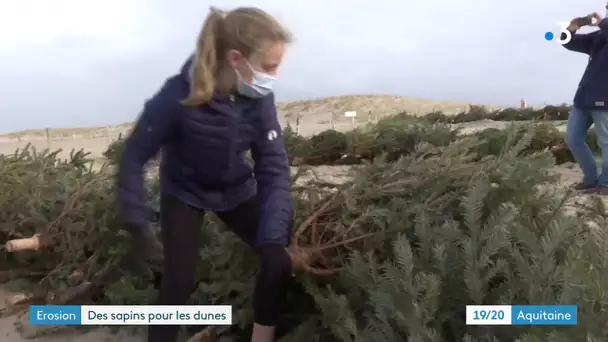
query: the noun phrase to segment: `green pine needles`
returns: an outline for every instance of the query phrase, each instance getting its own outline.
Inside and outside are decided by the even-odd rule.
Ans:
[[[458,136],[442,125],[395,118],[357,133],[362,146],[370,146],[376,155],[353,166],[350,178],[342,184],[330,184],[325,180],[299,181],[293,192],[296,220],[293,250],[301,252],[302,266],[291,285],[281,330],[281,342],[367,342],[596,341],[608,341],[608,211],[603,200],[591,198],[576,205],[574,196],[561,188],[550,168],[555,165],[555,153],[532,146],[542,139],[540,126],[532,125],[525,130],[517,126],[491,135]],[[28,150],[0,158],[0,216],[4,222],[0,230],[3,241],[35,234],[53,234],[53,241],[38,251],[3,253],[3,273],[31,278],[38,302],[60,297],[69,289],[100,280],[108,269],[120,268],[117,260],[124,252],[127,240],[120,234],[113,201],[114,186],[112,165],[95,171],[85,167],[84,155],[75,154],[70,161],[58,161],[55,155]],[[198,272],[200,283],[191,303],[233,305],[235,325],[217,332],[237,339],[246,336],[252,320],[251,301],[258,264],[253,251],[211,217],[205,224]],[[465,306],[479,304],[578,305],[578,326],[465,326]],[[70,297],[73,303],[95,302],[118,304],[146,303],[153,294],[153,282],[134,277],[105,280],[102,295]],[[153,199],[158,200],[157,179],[153,177],[149,188]],[[325,139],[340,139],[328,134]],[[158,263],[150,266],[159,271]]]

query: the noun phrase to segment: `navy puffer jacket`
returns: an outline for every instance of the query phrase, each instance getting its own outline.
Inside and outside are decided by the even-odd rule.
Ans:
[[[563,46],[569,50],[584,53],[589,55],[589,59],[587,67],[582,77],[573,100],[574,106],[580,108],[593,108],[608,109],[608,49],[607,45],[608,37],[608,20],[604,19],[599,24],[599,30],[586,34],[578,34],[572,32],[572,40]],[[563,32],[562,39],[566,36]]]
[[[228,211],[257,195],[260,206],[260,226],[258,237],[258,244],[286,244],[288,240],[288,225],[291,218],[290,168],[273,95],[258,99],[229,95],[215,95],[211,102],[197,108],[186,107],[180,103],[189,93],[188,70],[192,61],[188,60],[179,74],[168,79],[159,91],[147,102],[131,134],[127,139],[118,175],[118,200],[123,216],[128,223],[142,229],[146,228],[151,213],[147,203],[143,174],[143,165],[161,150],[161,163],[160,168],[161,190],[196,208],[213,211]],[[246,154],[249,150],[253,154],[254,167],[247,161]]]

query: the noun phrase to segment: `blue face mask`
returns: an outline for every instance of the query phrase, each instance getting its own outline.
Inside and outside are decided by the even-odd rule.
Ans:
[[[244,81],[239,72],[235,69],[238,79],[238,91],[241,95],[252,98],[261,98],[272,93],[274,84],[277,80],[276,78],[264,73],[254,70],[248,62],[246,62],[253,74],[253,79],[251,83],[248,83]]]

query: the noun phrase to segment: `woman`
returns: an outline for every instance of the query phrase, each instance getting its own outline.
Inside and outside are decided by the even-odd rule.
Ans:
[[[275,327],[278,318],[286,283],[291,276],[291,260],[285,249],[289,235],[288,223],[291,218],[290,185],[290,169],[272,92],[286,46],[291,41],[290,34],[271,16],[257,8],[241,8],[225,13],[212,8],[199,36],[195,55],[183,66],[181,73],[168,79],[158,93],[148,101],[133,131],[127,140],[118,178],[118,194],[120,207],[136,244],[143,244],[149,211],[146,205],[143,175],[143,165],[162,148],[160,172],[161,184],[161,224],[164,249],[164,274],[158,301],[158,305],[184,305],[194,288],[200,236],[204,212],[212,211],[236,234],[259,251],[261,266],[254,296],[254,324],[251,342],[274,342]],[[148,342],[176,342],[179,326],[149,326]],[[244,156],[250,150],[254,160],[253,168]]]

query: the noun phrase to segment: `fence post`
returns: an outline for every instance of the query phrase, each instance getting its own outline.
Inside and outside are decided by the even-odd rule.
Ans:
[[[332,129],[333,130],[335,130],[336,126],[335,125],[335,116],[334,112],[331,112],[330,114],[331,116],[330,121]]]
[[[356,116],[352,116],[352,123],[353,125],[357,122],[355,122]]]
[[[46,128],[45,131],[47,143],[47,148],[51,148],[51,139],[50,128]]]
[[[296,134],[299,135],[300,135],[300,115],[298,112],[296,119]]]
[[[372,111],[369,111],[368,114],[368,122],[372,122]]]
[[[105,128],[105,133],[108,146],[110,145],[111,141],[110,139],[109,126],[106,125]]]

